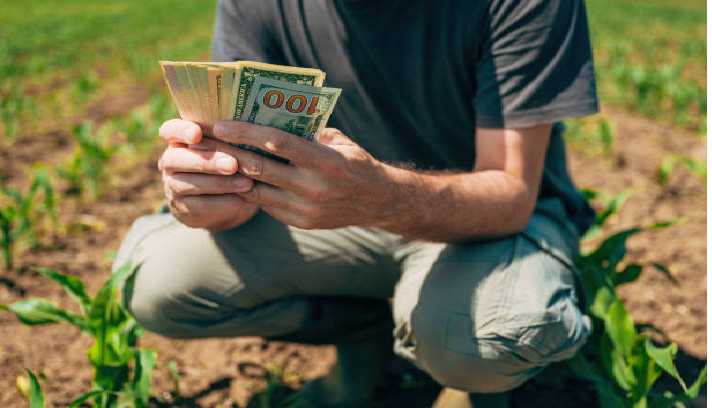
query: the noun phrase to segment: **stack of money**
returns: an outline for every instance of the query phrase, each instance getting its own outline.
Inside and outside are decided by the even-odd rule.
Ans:
[[[166,83],[181,117],[195,122],[207,129],[220,120],[236,120],[275,127],[290,133],[312,140],[326,124],[340,94],[341,90],[336,88],[322,87],[326,75],[322,70],[278,65],[249,61],[242,61],[222,63],[214,62],[190,62],[160,61]]]

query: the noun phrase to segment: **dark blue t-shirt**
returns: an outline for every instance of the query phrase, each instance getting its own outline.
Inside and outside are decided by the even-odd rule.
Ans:
[[[329,124],[340,129],[380,160],[393,163],[407,163],[421,169],[471,170],[476,159],[475,128],[519,128],[592,114],[598,110],[591,50],[584,0],[387,0],[219,0],[213,49],[214,60],[254,60],[287,65],[319,68],[327,73],[326,84],[344,89]],[[574,186],[568,174],[561,125],[554,128],[547,154],[537,210],[572,222],[580,234],[591,224],[594,213]]]

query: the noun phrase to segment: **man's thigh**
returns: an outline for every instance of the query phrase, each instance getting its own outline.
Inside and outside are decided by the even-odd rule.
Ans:
[[[540,248],[523,235],[493,241],[458,245],[415,243],[403,251],[403,275],[396,288],[393,308],[396,330],[396,352],[413,361],[444,385],[472,392],[501,392],[517,386],[532,376],[548,363],[570,357],[585,342],[590,330],[590,323],[577,307],[574,275],[571,268]]]
[[[262,212],[239,228],[216,233],[184,226],[169,213],[145,216],[136,221],[127,235],[117,256],[116,267],[128,261],[141,265],[134,279],[124,292],[124,300],[135,315],[150,327],[152,320],[160,333],[162,322],[175,327],[178,323],[191,327],[206,327],[233,320],[232,328],[216,330],[221,336],[236,332],[234,327],[250,319],[255,320],[274,315],[275,319],[264,324],[278,324],[277,320],[300,320],[308,313],[306,304],[298,299],[307,296],[349,296],[365,298],[387,299],[392,293],[399,271],[388,252],[391,236],[366,229],[352,228],[333,230],[301,230],[283,225]],[[264,313],[252,315],[243,311],[260,308]]]

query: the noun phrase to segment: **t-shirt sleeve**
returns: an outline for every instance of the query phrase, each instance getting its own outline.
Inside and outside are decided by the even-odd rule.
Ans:
[[[264,50],[268,41],[267,35],[260,11],[259,2],[251,2],[256,4],[249,5],[243,0],[219,0],[217,5],[212,47],[212,61],[258,60],[263,60]]]
[[[491,0],[480,46],[476,66],[476,91],[473,103],[478,127],[491,128],[520,128],[588,115],[598,111],[593,61],[584,0]]]

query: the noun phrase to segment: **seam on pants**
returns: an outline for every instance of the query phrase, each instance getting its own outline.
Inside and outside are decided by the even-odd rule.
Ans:
[[[522,246],[520,242],[520,233],[513,238],[512,254],[507,266],[503,267],[502,273],[505,274],[504,278],[509,286],[501,298],[497,307],[497,316],[501,316],[506,312],[507,307],[511,302],[514,290],[516,285],[515,285],[520,273],[522,264],[521,259],[521,255]],[[479,330],[484,329],[484,325],[477,328]],[[473,330],[473,336],[476,336]]]

